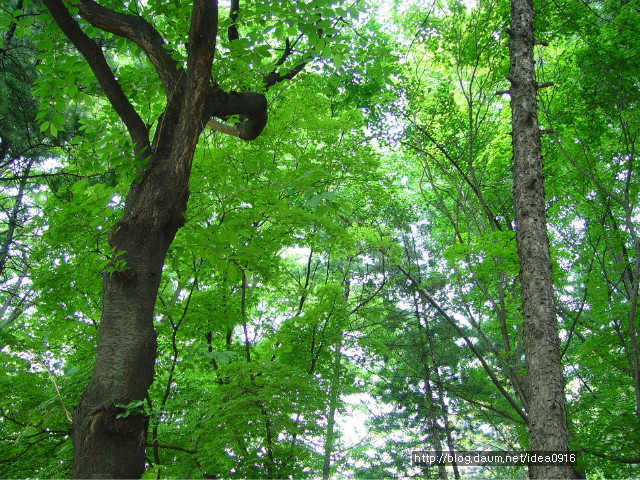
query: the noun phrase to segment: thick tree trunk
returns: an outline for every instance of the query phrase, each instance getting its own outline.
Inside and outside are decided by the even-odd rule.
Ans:
[[[116,255],[115,262],[103,276],[103,302],[96,361],[91,379],[74,411],[72,429],[74,478],[139,478],[144,471],[148,420],[142,411],[124,409],[116,405],[144,400],[153,379],[157,346],[153,320],[153,313],[166,253],[177,231],[184,223],[183,215],[189,195],[189,176],[196,146],[211,110],[209,103],[212,59],[215,51],[218,14],[217,2],[210,0],[194,0],[187,46],[187,70],[178,72],[162,47],[164,43],[158,33],[140,17],[116,13],[88,0],[81,3],[83,16],[103,28],[125,36],[141,46],[156,68],[167,90],[168,103],[156,129],[154,141],[150,144],[148,130],[117,82],[98,44],[86,35],[60,0],[43,0],[53,19],[87,61],[109,100],[130,133],[138,159],[148,158],[144,171],[131,183],[122,217],[112,229],[109,241]]]
[[[530,396],[528,406],[530,451],[568,452],[568,439],[565,409],[563,372],[560,355],[548,239],[547,234],[540,135],[537,117],[536,93],[538,88],[535,78],[533,52],[534,43],[533,26],[534,16],[532,0],[512,0],[510,42],[511,71],[510,82],[513,133],[514,175],[513,189],[516,223],[516,239],[520,265],[525,353]],[[530,465],[530,478],[571,478],[571,467]]]
[[[140,184],[136,180],[132,185],[123,217],[115,226],[110,239],[112,247],[118,252],[126,252],[118,259],[124,259],[125,265],[103,275],[103,305],[98,344],[98,350],[92,378],[81,398],[73,416],[74,478],[139,478],[144,471],[147,428],[147,417],[140,411],[121,418],[117,418],[124,410],[115,406],[144,398],[153,380],[156,351],[156,336],[153,324],[153,312],[165,257],[169,246],[181,224],[188,195],[188,175],[163,180],[167,176],[158,173],[160,168],[152,168]],[[153,159],[158,167],[166,163],[159,159]],[[189,152],[182,152],[190,159]]]
[[[189,192],[189,179],[192,161],[199,136],[205,124],[203,93],[194,92],[194,85],[188,81],[184,94],[177,92],[182,101],[169,103],[153,144],[153,153],[140,179],[134,180],[128,194],[123,215],[111,231],[110,243],[115,252],[122,253],[116,260],[124,260],[124,266],[114,265],[114,272],[105,272],[103,280],[103,303],[96,362],[91,380],[74,412],[72,437],[74,445],[73,478],[138,478],[144,473],[146,440],[148,421],[144,414],[136,412],[121,418],[116,417],[125,411],[115,405],[144,399],[153,380],[156,351],[156,338],[153,322],[153,313],[166,253],[178,230],[183,224]]]
[[[189,192],[189,179],[192,161],[199,136],[205,125],[204,103],[205,88],[196,91],[193,83],[187,82],[184,92],[176,91],[176,100],[168,105],[152,146],[153,153],[141,178],[134,180],[128,194],[123,215],[111,232],[110,243],[125,265],[103,275],[103,304],[97,356],[92,378],[74,412],[72,437],[74,444],[74,478],[139,478],[144,471],[146,440],[148,422],[144,414],[136,412],[125,417],[117,418],[124,410],[115,406],[144,399],[153,380],[156,351],[156,337],[153,324],[153,313],[166,253],[177,231],[183,224]]]
[[[93,0],[79,0],[73,3],[80,17],[94,27],[128,39],[143,51],[154,68],[165,90],[167,105],[158,121],[153,142],[149,142],[149,129],[125,94],[105,57],[101,46],[87,34],[61,0],[42,0],[53,20],[87,62],[109,102],[124,124],[131,137],[138,160],[148,159],[143,172],[131,185],[122,217],[111,232],[110,243],[117,255],[113,270],[105,273],[103,280],[103,305],[96,362],[91,380],[73,414],[72,438],[74,446],[73,478],[138,478],[144,471],[147,428],[147,419],[142,412],[126,410],[116,405],[144,400],[153,379],[157,344],[153,323],[153,312],[166,253],[177,231],[184,223],[183,217],[189,194],[189,175],[198,137],[211,117],[224,118],[238,114],[241,121],[230,128],[213,121],[212,128],[250,141],[259,136],[267,121],[267,104],[264,93],[242,92],[224,93],[211,78],[212,64],[216,47],[218,27],[218,0],[194,0],[185,47],[187,55],[186,68],[175,61],[165,41],[152,25],[140,16],[108,9]],[[293,77],[305,67],[307,59],[284,72],[274,71],[262,78],[265,89]],[[234,24],[229,34],[238,37],[236,21],[238,2],[230,15]],[[278,67],[293,54],[287,39],[287,47],[277,62]]]

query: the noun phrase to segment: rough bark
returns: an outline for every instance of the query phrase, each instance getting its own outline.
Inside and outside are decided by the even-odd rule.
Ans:
[[[205,109],[209,88],[211,66],[216,43],[217,9],[215,2],[195,0],[189,34],[187,71],[172,88],[172,94],[158,128],[150,152],[148,131],[115,79],[100,49],[94,41],[86,35],[59,0],[44,0],[49,12],[63,32],[86,59],[114,108],[128,128],[139,157],[149,156],[148,167],[132,184],[126,200],[123,215],[111,232],[109,243],[125,262],[123,268],[103,275],[103,305],[96,360],[92,377],[74,411],[71,437],[74,445],[73,478],[138,478],[144,471],[148,419],[143,413],[137,412],[118,418],[125,411],[116,405],[144,399],[153,380],[156,351],[156,336],[153,325],[153,312],[166,252],[183,220],[189,193],[189,174],[196,145],[209,113]],[[120,13],[111,18],[113,24],[117,24]],[[91,7],[98,4],[83,2]]]
[[[96,361],[91,381],[85,390],[74,412],[72,437],[74,444],[74,478],[137,478],[144,472],[147,423],[146,416],[139,414],[117,419],[117,414],[123,412],[114,405],[144,399],[153,380],[156,351],[156,339],[153,323],[153,312],[166,252],[178,229],[183,223],[183,213],[186,207],[190,166],[197,138],[203,125],[190,127],[184,119],[189,106],[197,113],[196,94],[184,99],[175,127],[175,135],[165,134],[170,137],[174,145],[168,156],[162,142],[158,144],[158,154],[151,156],[152,167],[146,171],[140,183],[134,182],[129,193],[122,219],[116,224],[110,236],[110,243],[115,252],[121,252],[126,264],[122,270],[103,274],[103,303]]]
[[[539,87],[535,79],[533,50],[534,44],[534,16],[532,0],[511,0],[510,59],[510,74],[514,164],[513,168],[514,180],[513,190],[516,224],[516,241],[519,258],[526,365],[529,384],[529,398],[528,407],[530,451],[568,452],[568,440],[564,393],[564,385],[559,345],[546,218],[540,134],[537,118],[536,92]],[[530,478],[571,478],[571,467],[530,465]]]

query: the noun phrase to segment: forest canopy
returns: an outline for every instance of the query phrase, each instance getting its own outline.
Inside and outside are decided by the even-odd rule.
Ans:
[[[640,206],[637,147],[640,137],[640,4],[638,0],[529,1],[477,0],[300,1],[6,0],[0,12],[0,478],[546,478],[635,478],[640,467]],[[412,452],[523,452],[545,450],[571,457],[563,471],[527,464],[466,466],[457,461],[421,466],[412,461]]]

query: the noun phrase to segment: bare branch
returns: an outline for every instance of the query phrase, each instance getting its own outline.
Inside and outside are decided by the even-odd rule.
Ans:
[[[403,266],[399,265],[397,267],[414,286],[419,295],[438,311],[439,314],[449,323],[465,342],[469,348],[480,362],[486,372],[494,385],[527,425],[528,423],[528,417],[526,413],[517,403],[510,393],[504,387],[489,364],[487,363],[482,354],[475,346],[471,340],[453,318],[448,315],[435,299],[431,297],[415,278]]]
[[[239,137],[240,135],[240,131],[238,127],[238,124],[230,125],[220,122],[212,118],[206,124],[214,131],[222,133],[227,135]]]
[[[176,446],[158,444],[156,443],[147,443],[148,448],[149,447],[160,448],[174,450],[185,452],[191,454],[196,454],[197,450],[192,449],[188,449]]]

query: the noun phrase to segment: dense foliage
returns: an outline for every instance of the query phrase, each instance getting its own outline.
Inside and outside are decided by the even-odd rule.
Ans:
[[[220,42],[214,67],[225,88],[240,91],[260,89],[252,72],[272,69],[278,45],[298,37],[292,51],[304,53],[305,70],[267,92],[270,119],[262,135],[248,143],[208,128],[201,136],[195,155],[185,222],[168,251],[155,310],[158,351],[154,381],[145,400],[117,405],[121,416],[148,414],[146,478],[294,478],[311,477],[392,478],[422,473],[410,463],[411,450],[528,450],[527,385],[512,188],[507,36],[510,3],[496,0],[396,1],[373,5],[362,2],[247,2],[238,19],[221,12],[221,31],[240,24],[242,39]],[[146,168],[86,64],[58,30],[39,1],[13,0],[0,6],[0,450],[0,478],[59,478],[71,476],[71,414],[92,372],[102,306],[101,279],[122,267],[108,245],[108,232],[121,215],[127,190]],[[536,2],[537,82],[554,84],[538,91],[548,220],[571,449],[579,454],[574,469],[588,478],[634,478],[640,462],[640,363],[638,295],[640,291],[640,198],[637,160],[640,125],[640,2],[596,0],[580,2]],[[82,24],[101,39],[102,50],[144,122],[154,123],[165,98],[146,58],[119,37]],[[180,36],[192,2],[101,2],[156,21],[182,65]],[[526,477],[525,467],[448,467],[421,472],[439,478]]]

